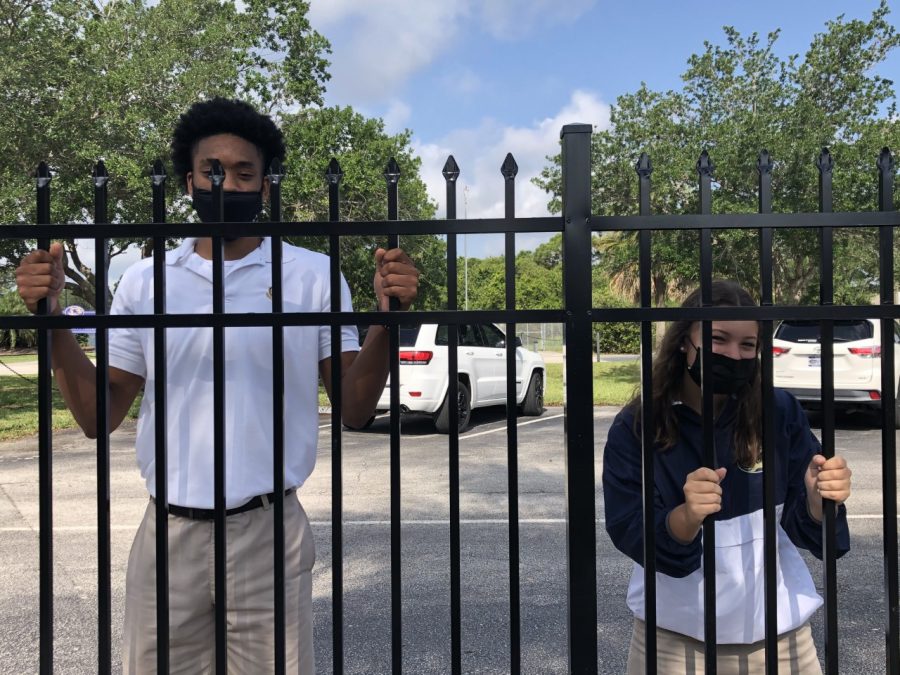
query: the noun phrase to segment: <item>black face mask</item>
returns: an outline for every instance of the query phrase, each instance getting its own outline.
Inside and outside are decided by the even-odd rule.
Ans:
[[[223,222],[251,222],[256,220],[263,207],[262,192],[223,191]],[[192,194],[192,205],[203,223],[217,222],[211,191],[202,189],[194,188]]]
[[[758,367],[758,361],[756,357],[745,359],[733,359],[722,354],[711,352],[709,366],[711,366],[713,374],[713,390],[715,394],[735,395],[739,393],[754,382]],[[693,364],[686,369],[692,379],[699,387],[701,383],[700,347],[692,345],[696,351],[696,356]]]

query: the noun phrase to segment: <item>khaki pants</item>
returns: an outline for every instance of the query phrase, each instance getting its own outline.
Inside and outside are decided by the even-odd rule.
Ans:
[[[661,675],[702,675],[705,671],[705,647],[704,643],[678,633],[657,628],[657,672]],[[812,638],[810,627],[808,623],[778,637],[778,672],[782,675],[821,675],[822,671]],[[749,675],[765,672],[765,650],[764,641],[750,644],[721,644],[717,646],[717,672],[721,675]],[[645,671],[645,622],[636,618],[628,658],[627,675],[643,675]]]
[[[261,675],[274,672],[274,508],[256,509],[226,518],[227,645],[228,672],[232,674]],[[168,521],[169,563],[169,611],[170,673],[193,675],[213,672],[215,656],[215,628],[214,521],[197,521],[170,515]],[[311,584],[311,572],[316,554],[309,522],[294,493],[284,499],[285,552],[286,644],[287,673],[313,675],[314,669]],[[127,569],[123,657],[124,675],[144,675],[157,673],[156,605],[155,504],[149,504],[132,546]]]

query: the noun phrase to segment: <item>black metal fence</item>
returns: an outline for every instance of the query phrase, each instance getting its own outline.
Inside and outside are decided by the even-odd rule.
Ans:
[[[882,345],[893,344],[893,320],[900,318],[893,294],[894,229],[900,222],[892,202],[894,167],[886,148],[879,157],[879,212],[831,213],[831,157],[820,156],[820,213],[771,214],[771,163],[766,153],[759,157],[759,214],[712,214],[712,166],[705,152],[698,163],[700,214],[650,215],[651,170],[646,155],[638,162],[639,215],[614,217],[591,215],[591,125],[575,124],[562,128],[562,217],[515,218],[514,200],[516,164],[510,155],[504,165],[506,215],[497,219],[457,220],[456,204],[457,165],[451,156],[445,166],[447,217],[446,221],[398,221],[397,199],[400,170],[393,160],[386,169],[388,220],[377,222],[338,222],[341,169],[335,160],[328,166],[329,222],[281,223],[281,166],[269,169],[271,223],[165,224],[165,172],[160,162],[153,168],[153,223],[110,225],[107,213],[107,174],[101,162],[95,172],[95,224],[50,224],[50,171],[45,163],[37,171],[37,223],[0,227],[0,238],[34,240],[46,250],[54,237],[94,239],[96,255],[96,316],[50,317],[44,300],[36,316],[0,316],[0,328],[39,330],[40,671],[53,672],[54,583],[50,341],[52,328],[95,327],[97,332],[98,673],[111,673],[110,509],[107,333],[111,328],[152,328],[156,355],[166,354],[166,328],[210,327],[214,330],[215,579],[225,578],[225,510],[224,329],[233,326],[271,326],[273,363],[274,485],[284,484],[284,382],[282,368],[285,326],[330,326],[332,330],[332,543],[333,667],[336,674],[344,671],[340,328],[344,325],[388,324],[390,333],[391,412],[390,459],[392,670],[399,673],[402,665],[400,486],[401,477],[398,336],[400,322],[448,324],[450,401],[457,400],[458,326],[465,323],[504,322],[510,336],[519,322],[564,324],[566,352],[565,459],[569,671],[594,674],[598,668],[596,532],[594,460],[598,442],[593,433],[592,326],[595,322],[637,322],[641,328],[641,389],[651,391],[652,322],[686,319],[703,321],[703,364],[710,358],[711,320],[741,319],[762,320],[763,446],[764,467],[774,467],[772,327],[781,318],[804,318],[821,322],[823,447],[826,457],[835,454],[832,328],[836,319],[881,318]],[[345,312],[340,305],[340,236],[385,234],[391,247],[402,234],[446,234],[448,310],[405,313]],[[882,435],[885,673],[900,674],[894,352],[885,348],[882,352]],[[672,229],[698,230],[702,308],[680,309],[651,306],[651,232]],[[270,236],[272,240],[272,314],[236,314],[223,312],[223,241],[224,236]],[[459,311],[457,304],[457,235],[489,232],[505,234],[506,309],[495,311]],[[760,307],[711,307],[712,230],[735,228],[759,231]],[[213,313],[201,316],[166,313],[164,255],[166,238],[213,236]],[[330,242],[332,312],[285,313],[282,304],[282,237],[324,235]],[[515,236],[529,231],[563,233],[564,305],[554,310],[516,310]],[[639,231],[640,308],[593,308],[591,298],[591,234],[609,231]],[[778,306],[773,302],[772,231],[781,228],[812,228],[820,232],[820,288],[819,306]],[[880,305],[839,307],[833,303],[833,229],[839,227],[879,229]],[[154,315],[110,316],[106,299],[108,238],[153,238]],[[158,671],[169,671],[165,358],[155,358]],[[521,671],[518,486],[516,407],[507,404],[510,672]],[[451,669],[462,673],[460,550],[460,494],[458,412],[451,404],[449,445]],[[824,526],[825,660],[827,673],[839,673],[834,505],[826,502]],[[774,479],[764,473],[766,654],[777,654],[775,583],[776,533]],[[275,672],[284,673],[284,496],[275,499]],[[654,518],[644,521],[648,674],[655,672],[656,576]],[[706,635],[715,635],[715,562],[713,545],[704,546]],[[224,673],[226,640],[226,584],[216,582],[216,665]],[[654,485],[651,400],[642,397],[644,486]],[[507,400],[516,401],[515,346],[509,339],[506,354]],[[706,465],[714,467],[713,419],[703,416]],[[703,367],[703,410],[712,410],[711,371]],[[219,167],[212,175],[214,201],[220,208],[224,175]],[[707,672],[715,672],[715,640],[706,644]],[[654,510],[653,489],[644,489],[644,513]],[[710,520],[703,525],[704,543],[714,540],[714,525]],[[767,673],[777,673],[775,660],[767,657]]]

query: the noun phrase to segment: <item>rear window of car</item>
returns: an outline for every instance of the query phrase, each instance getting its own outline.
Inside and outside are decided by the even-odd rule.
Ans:
[[[420,327],[419,325],[411,326],[405,326],[401,325],[399,331],[399,343],[401,347],[410,347],[415,346]],[[360,346],[364,343],[369,327],[367,326],[358,326],[359,340]]]
[[[776,331],[774,337],[786,341],[802,343],[820,343],[820,325],[818,321],[812,320],[792,320],[782,322]],[[849,342],[872,338],[874,334],[873,326],[869,321],[861,320],[835,320],[834,325],[834,342]]]
[[[458,342],[459,346],[474,346],[476,347],[485,346],[482,339],[481,332],[473,325],[462,324],[458,326]],[[448,325],[439,325],[435,337],[435,345],[440,346],[446,346],[449,344]]]
[[[402,347],[410,347],[415,346],[420,328],[418,325],[412,326],[405,326],[401,325],[399,331],[399,345]]]

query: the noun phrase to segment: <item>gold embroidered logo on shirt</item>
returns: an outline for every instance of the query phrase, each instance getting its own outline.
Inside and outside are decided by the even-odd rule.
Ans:
[[[748,467],[740,466],[743,471],[753,474],[760,473],[763,471],[763,461],[761,457],[752,465]]]

